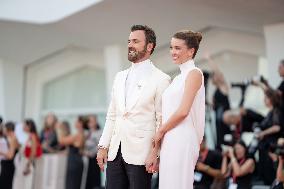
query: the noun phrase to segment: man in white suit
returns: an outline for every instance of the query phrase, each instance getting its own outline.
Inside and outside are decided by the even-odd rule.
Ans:
[[[154,31],[147,26],[137,25],[132,26],[128,41],[128,60],[133,63],[130,68],[116,74],[115,79],[113,84],[111,100],[107,114],[106,121],[103,133],[99,143],[99,148],[97,156],[97,161],[102,171],[104,168],[104,164],[107,163],[106,178],[106,189],[151,189],[151,179],[152,175],[146,171],[145,164],[147,158],[152,159],[151,155],[152,145],[152,138],[161,123],[161,97],[163,92],[168,86],[170,82],[170,77],[155,67],[149,59],[156,45],[156,37]]]

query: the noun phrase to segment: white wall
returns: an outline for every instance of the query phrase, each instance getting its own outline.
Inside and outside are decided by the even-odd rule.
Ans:
[[[29,66],[27,70],[27,79],[26,84],[27,88],[26,92],[25,111],[25,117],[32,117],[38,122],[40,121],[40,117],[42,113],[46,113],[43,107],[43,90],[45,85],[50,82],[60,79],[63,76],[75,72],[87,66],[97,69],[101,70],[103,69],[102,56],[91,51],[90,50],[77,47],[69,47],[44,59],[40,60],[34,64]],[[58,109],[54,112],[58,111],[58,113],[65,114],[67,113],[72,114],[72,110],[58,110]],[[83,109],[75,111],[75,113],[80,113]],[[90,87],[92,87],[92,83],[90,83]]]
[[[272,25],[268,25],[264,27],[265,38],[266,44],[266,48],[267,56],[269,64],[269,83],[274,87],[278,86],[281,80],[281,79],[278,73],[278,67],[280,60],[284,59],[284,22]]]
[[[24,68],[21,64],[16,64],[3,60],[0,63],[0,115],[3,115],[4,119],[7,120],[12,120],[18,122],[22,120],[23,97],[23,86],[24,72]]]
[[[4,79],[3,66],[3,62],[0,58],[0,116],[4,117],[5,116],[5,112],[4,97]]]

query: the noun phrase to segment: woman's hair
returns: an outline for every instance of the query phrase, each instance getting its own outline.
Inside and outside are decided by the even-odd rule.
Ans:
[[[50,128],[54,129],[55,125],[58,120],[55,114],[51,113],[49,113],[45,118],[44,122],[44,126],[43,129],[46,130]],[[48,122],[47,119],[48,121],[49,116],[52,116],[54,120],[53,121],[52,125],[48,125],[48,123],[46,122]]]
[[[248,151],[248,150],[247,146],[243,140],[239,140],[233,145],[235,146],[237,144],[241,145],[245,150],[245,157],[243,158],[248,158],[248,154],[249,156]]]
[[[88,128],[88,118],[85,116],[81,116],[83,115],[77,117],[79,118],[77,119],[82,125],[83,129],[87,130]]]
[[[63,128],[66,133],[66,135],[70,135],[71,131],[70,129],[70,125],[68,121],[62,121],[62,123],[61,123],[64,128]]]
[[[3,137],[4,135],[3,129],[3,125],[1,123],[0,126],[0,137]]]
[[[195,50],[193,55],[193,59],[194,58],[199,48],[199,45],[202,39],[202,34],[199,32],[194,32],[190,30],[183,30],[178,32],[173,35],[173,38],[184,40],[187,47],[190,48],[194,48]]]
[[[270,88],[268,88],[265,92],[265,96],[270,100],[272,105],[274,108],[278,108],[281,107],[281,97],[279,93],[278,91],[277,93],[277,91]]]
[[[93,114],[92,114],[87,117],[89,117],[88,120],[88,124],[89,122],[89,118],[92,117],[96,119],[96,124],[97,122],[96,126],[97,130],[101,129],[100,125],[99,124],[97,119],[97,115]]]
[[[14,131],[15,129],[15,124],[12,122],[8,122],[4,124],[6,125],[4,126],[7,131]]]
[[[24,124],[25,122],[26,127],[27,125],[31,133],[33,133],[37,135],[37,131],[35,122],[31,119],[25,119]]]

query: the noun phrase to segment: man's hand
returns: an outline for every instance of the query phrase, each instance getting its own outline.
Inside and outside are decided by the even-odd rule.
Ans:
[[[104,172],[104,164],[107,163],[108,150],[106,149],[99,149],[97,155],[97,163],[99,166],[102,172],[103,170]]]
[[[159,158],[157,157],[157,153],[153,150],[148,156],[145,163],[146,171],[149,173],[156,173],[158,171],[159,167]]]

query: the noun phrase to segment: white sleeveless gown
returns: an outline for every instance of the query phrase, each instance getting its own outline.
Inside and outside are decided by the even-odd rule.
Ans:
[[[159,180],[159,189],[192,189],[194,180],[194,170],[199,154],[199,147],[204,134],[205,120],[205,95],[204,82],[202,78],[202,85],[196,95],[189,114],[181,123],[171,130],[166,133],[162,142],[160,157]],[[187,62],[180,65],[181,74],[177,76],[163,94],[162,99],[162,115],[163,123],[165,123],[177,109],[180,105],[183,95],[186,77],[191,70],[196,69],[200,70],[195,67],[193,60]]]

